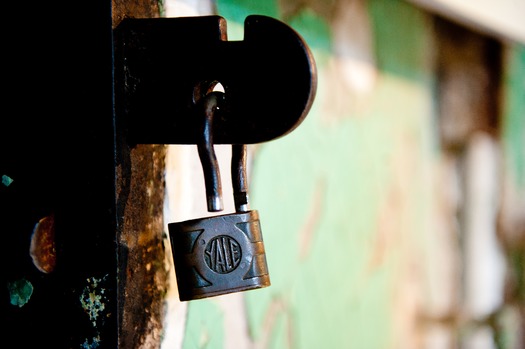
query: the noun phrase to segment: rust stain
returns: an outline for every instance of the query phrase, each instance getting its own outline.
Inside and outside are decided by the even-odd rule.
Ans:
[[[162,2],[155,0],[112,0],[113,26],[114,29],[123,19],[127,17],[140,18],[155,18],[160,17],[161,9],[158,5]]]
[[[419,204],[417,194],[421,184],[414,180],[413,174],[421,170],[417,148],[410,137],[401,135],[394,140],[393,146],[395,150],[389,160],[391,171],[385,192],[385,198],[378,212],[378,227],[371,244],[368,263],[365,272],[365,278],[387,266],[391,270],[394,279],[391,284],[396,286],[391,293],[391,301],[394,327],[393,331],[394,335],[393,342],[398,344],[405,343],[409,339],[415,344],[414,348],[421,347],[421,338],[417,322],[420,306],[421,282],[420,284],[421,273],[420,256],[410,223],[414,208]]]
[[[122,346],[131,348],[154,347],[160,344],[163,325],[164,298],[168,288],[168,272],[165,265],[165,252],[163,228],[164,176],[166,145],[144,145],[136,146],[127,153],[123,151],[123,160],[120,165],[119,175],[129,180],[119,182],[119,216],[121,220],[119,241],[120,247],[120,260],[122,293],[121,306],[122,331],[119,341]]]
[[[323,199],[325,191],[326,184],[324,179],[319,179],[316,184],[315,191],[311,201],[310,209],[305,222],[299,233],[299,258],[302,260],[306,259],[310,253],[312,247],[312,243],[319,223],[321,219],[324,205]]]
[[[396,239],[396,237],[399,238],[399,217],[400,219],[403,203],[403,198],[400,192],[395,188],[389,188],[383,208],[380,211],[377,221],[379,226],[374,238],[373,247],[371,253],[369,254],[368,271],[369,272],[382,266],[387,258],[389,250],[391,250]]]
[[[254,349],[260,349],[269,348],[271,339],[280,315],[284,314],[286,316],[287,332],[287,348],[295,348],[296,346],[294,342],[292,318],[289,312],[289,307],[283,299],[279,298],[274,298],[267,309],[262,327],[262,332],[260,340],[254,344]]]

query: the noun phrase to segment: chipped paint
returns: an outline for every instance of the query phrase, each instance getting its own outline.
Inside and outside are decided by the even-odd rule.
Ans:
[[[100,336],[96,336],[96,337],[91,338],[91,340],[86,339],[82,344],[81,347],[83,349],[94,349],[99,347],[100,345],[101,339],[100,341]]]
[[[7,286],[9,291],[10,297],[10,303],[16,306],[21,307],[27,304],[32,295],[33,291],[33,286],[30,281],[29,281],[24,278],[11,282],[8,282]]]
[[[6,175],[2,175],[1,179],[1,183],[5,186],[7,187],[12,184],[12,183],[14,180],[8,176]]]
[[[102,278],[98,279],[94,277],[89,278],[86,280],[88,284],[84,288],[82,293],[80,297],[80,302],[84,310],[88,315],[93,327],[98,327],[104,319],[103,315],[106,307],[106,303],[108,300],[105,294],[105,289],[104,285],[107,275]]]

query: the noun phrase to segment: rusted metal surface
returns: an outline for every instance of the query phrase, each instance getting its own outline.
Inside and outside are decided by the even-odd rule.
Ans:
[[[155,0],[112,0],[112,12],[113,28],[115,28],[123,19],[128,17],[135,18],[156,18],[160,16],[161,12],[161,7],[159,7],[159,1]]]
[[[118,245],[119,275],[119,296],[120,330],[119,345],[124,348],[156,348],[160,343],[163,325],[162,320],[163,303],[167,285],[167,272],[164,261],[164,244],[162,211],[164,196],[164,160],[166,147],[162,145],[139,145],[130,150],[124,142],[120,144],[117,174]]]
[[[224,207],[222,195],[222,184],[217,159],[214,148],[213,137],[213,121],[224,97],[224,94],[219,92],[212,92],[203,97],[197,108],[202,110],[201,126],[199,129],[201,132],[201,137],[197,143],[197,147],[203,170],[205,182],[206,194],[208,211],[213,212],[222,211]]]
[[[237,292],[257,289],[270,286],[270,282],[259,216],[256,210],[246,212],[222,215],[168,224],[174,257],[180,300],[185,301],[217,296]]]
[[[124,126],[120,122],[119,115],[116,115],[117,135],[117,175],[116,179],[118,228],[117,235],[119,273],[118,277],[119,295],[119,348],[159,348],[162,336],[163,322],[164,297],[168,286],[165,256],[162,209],[164,200],[164,176],[166,145],[137,145],[132,147],[128,142]],[[130,1],[114,0],[113,5],[113,27],[117,26],[123,18],[155,18],[160,16],[159,1]]]
[[[55,269],[56,263],[55,229],[55,225],[54,214],[41,218],[35,226],[31,239],[30,254],[35,265],[39,270],[45,273],[50,273]]]

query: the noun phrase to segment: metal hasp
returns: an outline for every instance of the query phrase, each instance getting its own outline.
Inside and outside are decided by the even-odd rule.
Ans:
[[[226,22],[221,16],[206,16],[148,19],[124,19],[115,31],[115,93],[116,123],[127,132],[126,139],[130,144],[196,144],[203,167],[209,212],[223,211],[220,176],[213,144],[232,144],[231,174],[236,213],[226,214],[172,223],[168,225],[173,254],[180,300],[187,301],[270,286],[270,281],[258,211],[249,209],[246,169],[246,144],[266,142],[288,134],[302,122],[310,110],[317,88],[317,73],[313,56],[301,36],[289,26],[271,17],[253,15],[246,17],[244,41],[227,41]]]
[[[213,121],[214,144],[253,144],[272,140],[285,135],[293,130],[303,121],[313,102],[317,86],[317,72],[313,57],[306,43],[296,31],[281,21],[263,15],[249,15],[244,22],[244,39],[240,41],[227,41],[226,20],[220,16],[206,16],[146,19],[128,18],[123,20],[115,30],[115,83],[117,115],[127,131],[128,142],[136,144],[198,144],[200,137],[200,118],[196,116],[195,101],[219,83],[224,87],[225,98],[220,117]]]

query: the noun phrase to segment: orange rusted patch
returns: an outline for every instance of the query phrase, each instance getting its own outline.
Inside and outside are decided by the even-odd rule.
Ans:
[[[41,219],[35,226],[31,240],[30,253],[34,264],[42,273],[49,273],[53,271],[56,265],[55,233],[54,215],[50,215]]]

